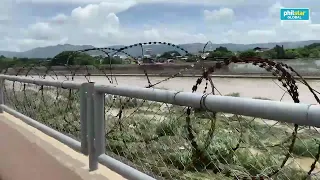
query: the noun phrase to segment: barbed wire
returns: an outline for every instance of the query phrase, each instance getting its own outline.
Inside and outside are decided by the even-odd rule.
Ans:
[[[159,179],[294,179],[320,178],[317,174],[320,170],[317,166],[320,154],[320,134],[316,128],[306,127],[285,123],[267,123],[262,119],[253,118],[216,112],[208,112],[203,110],[132,98],[118,96],[106,95],[105,99],[106,131],[106,154],[128,164],[141,171]],[[80,99],[78,90],[48,87],[16,82],[5,82],[5,104],[24,114],[76,139],[80,140]],[[90,82],[100,80],[94,75],[99,75],[101,83],[122,84],[115,72],[117,67],[112,62],[111,56],[121,53],[138,62],[137,58],[125,51],[135,47],[141,48],[141,57],[144,57],[144,45],[165,45],[176,49],[186,54],[190,53],[181,47],[171,43],[163,42],[145,42],[119,48],[94,48],[75,51],[69,54],[64,63],[53,66],[44,62],[30,64],[20,67],[11,66],[3,68],[2,73],[18,76],[26,76],[34,78]],[[152,70],[152,65],[138,64],[132,66],[140,67],[146,80],[145,88],[162,88],[158,85],[164,84],[188,72],[202,73],[190,90],[194,93],[197,92],[205,80],[202,92],[204,96],[211,94],[223,95],[212,78],[213,73],[227,67],[231,64],[245,63],[264,69],[276,78],[280,85],[276,83],[284,92],[280,100],[288,93],[294,103],[300,103],[298,83],[305,86],[318,104],[320,103],[318,96],[319,92],[313,88],[300,74],[291,67],[284,63],[255,57],[249,58],[241,58],[234,56],[220,61],[216,61],[205,55],[206,49],[212,42],[207,42],[204,47],[201,54],[196,57],[196,61],[162,79],[149,77]],[[72,59],[80,53],[94,52],[102,53],[108,60],[108,67],[99,65],[71,65]],[[308,159],[308,165],[303,165],[295,161],[302,161]],[[214,63],[206,64],[209,60]],[[235,93],[230,95],[239,96]]]

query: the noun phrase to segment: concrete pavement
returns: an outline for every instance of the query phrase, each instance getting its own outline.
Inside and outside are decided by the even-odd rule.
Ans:
[[[20,120],[8,114],[5,113],[0,116],[0,180],[21,180],[25,179],[40,180],[79,180],[83,179],[85,180],[89,179],[100,180],[123,180],[124,178],[116,173],[101,165],[99,165],[99,170],[92,172],[88,171],[87,157],[74,151],[70,148],[30,126],[24,123]]]

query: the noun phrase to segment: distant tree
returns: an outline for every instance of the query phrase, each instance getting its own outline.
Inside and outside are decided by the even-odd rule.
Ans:
[[[240,52],[239,55],[240,58],[255,57],[259,57],[260,55],[256,52],[252,50],[248,50],[246,51]]]
[[[304,58],[319,58],[320,56],[320,43],[314,43],[309,45],[302,47],[304,48],[297,48],[296,50],[299,55],[299,57]]]
[[[93,57],[87,54],[79,52],[71,51],[65,51],[60,53],[51,59],[51,61],[50,65],[92,65],[97,63],[96,59]]]
[[[296,49],[296,50],[302,59],[303,58],[308,58],[310,54],[310,49],[306,48],[300,48]]]
[[[313,43],[304,47],[306,49],[312,49],[320,47],[320,43]]]
[[[22,58],[18,58],[17,60],[22,61],[28,61],[29,59],[30,58],[23,57]]]
[[[285,52],[285,58],[288,59],[294,59],[299,57],[299,53],[294,49],[286,49]]]
[[[277,59],[277,54],[275,50],[273,49],[272,49],[259,53],[261,57],[271,59]]]
[[[319,58],[320,56],[320,43],[314,43],[312,44],[301,48],[293,49],[284,49],[284,47],[282,46],[277,45],[273,48],[267,51],[260,53],[261,56],[265,58],[276,59],[286,59],[305,58]]]
[[[168,59],[173,58],[177,56],[181,56],[181,54],[177,51],[166,51],[168,52],[164,52],[160,57],[161,58],[167,58]]]
[[[226,47],[221,46],[219,47],[218,47],[213,51],[210,52],[208,57],[211,58],[227,57],[230,57],[234,55],[234,53],[228,50]]]
[[[283,46],[276,45],[273,49],[274,49],[277,54],[277,59],[285,59],[286,55],[285,57],[285,51],[283,47]]]
[[[220,52],[230,52],[226,47],[220,46],[221,47],[217,47],[214,51],[215,52],[219,51]]]
[[[122,60],[119,58],[110,57],[106,57],[104,58],[103,59],[102,64],[122,64]]]
[[[3,56],[2,54],[0,57],[0,71],[2,71],[4,69],[15,66],[19,65],[19,62],[11,58]]]
[[[309,58],[316,58],[320,57],[320,53],[319,49],[315,48],[314,48],[310,50]]]
[[[212,58],[219,57],[223,57],[225,53],[220,51],[214,51],[210,53],[209,56],[210,57],[214,57]]]

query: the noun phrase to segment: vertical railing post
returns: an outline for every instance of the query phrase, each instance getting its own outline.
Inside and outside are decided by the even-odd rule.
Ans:
[[[91,83],[88,83],[86,87],[87,91],[87,118],[88,142],[89,160],[89,171],[93,171],[97,169],[98,168],[98,164],[94,142],[94,138],[95,134],[94,129],[94,89],[94,83],[90,82]]]
[[[0,105],[2,105],[4,104],[4,91],[5,81],[3,77],[1,77],[0,80]],[[0,113],[3,113],[3,109],[2,106],[0,106]]]
[[[88,83],[83,83],[80,88],[80,114],[81,136],[81,152],[85,155],[89,155],[88,150],[88,132],[87,123],[88,125],[87,118],[87,89]]]
[[[103,93],[95,91],[94,96],[94,114],[95,138],[96,155],[97,157],[105,153],[105,111],[104,113],[105,105],[105,93]]]

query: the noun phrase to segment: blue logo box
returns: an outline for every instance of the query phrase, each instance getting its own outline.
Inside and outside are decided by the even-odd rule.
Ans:
[[[300,20],[309,20],[310,18],[310,9],[308,8],[284,8],[280,9],[280,20],[295,20],[293,21]]]

